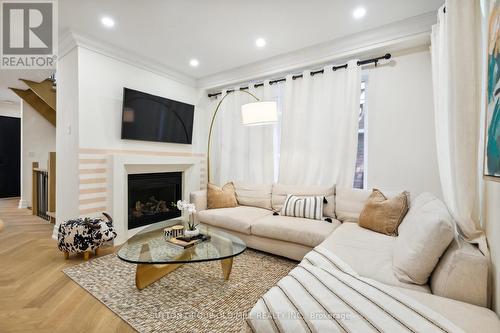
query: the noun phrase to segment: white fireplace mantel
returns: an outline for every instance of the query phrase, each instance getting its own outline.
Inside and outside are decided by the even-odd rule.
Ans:
[[[199,190],[200,186],[200,158],[192,156],[154,156],[113,154],[109,160],[110,182],[112,188],[108,188],[108,197],[111,198],[113,222],[117,233],[117,237],[114,241],[115,246],[121,244],[136,233],[145,227],[141,227],[128,230],[128,174],[135,174],[161,172],[183,172],[182,191],[183,200],[189,200],[189,192]]]

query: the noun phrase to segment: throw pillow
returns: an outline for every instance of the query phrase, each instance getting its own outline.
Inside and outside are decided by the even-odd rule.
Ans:
[[[398,236],[398,227],[408,211],[408,201],[409,193],[405,191],[395,197],[388,199],[382,192],[377,189],[373,189],[373,191],[366,202],[364,207],[359,217],[358,224],[362,227],[381,233],[392,236]]]
[[[327,201],[323,206],[323,216],[333,218],[335,218],[335,186],[314,186],[296,185],[274,184],[272,190],[272,209],[277,212],[281,211],[284,203],[288,195],[294,195],[303,197],[312,196],[324,196]]]
[[[209,183],[207,187],[207,209],[224,208],[237,207],[238,205],[236,198],[235,189],[233,183],[229,182],[221,188],[213,184]]]
[[[399,235],[396,240],[393,252],[393,270],[399,281],[418,284],[425,284],[446,249],[454,238],[455,232],[452,218],[443,202],[430,193],[423,193],[411,202],[410,210],[399,228]]]
[[[285,216],[298,217],[319,220],[323,220],[323,204],[324,196],[319,196],[305,197],[293,195],[288,195],[285,201],[281,210],[281,215]]]

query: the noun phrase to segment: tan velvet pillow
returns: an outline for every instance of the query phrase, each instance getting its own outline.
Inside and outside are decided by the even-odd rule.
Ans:
[[[236,197],[235,188],[232,182],[229,182],[221,188],[213,184],[209,183],[207,187],[207,209],[224,208],[237,207],[238,205]]]
[[[408,211],[409,207],[409,192],[405,191],[398,195],[389,199],[380,191],[374,188],[372,193],[366,202],[364,207],[359,217],[358,224],[362,227],[381,233],[396,237],[398,234],[398,227]]]

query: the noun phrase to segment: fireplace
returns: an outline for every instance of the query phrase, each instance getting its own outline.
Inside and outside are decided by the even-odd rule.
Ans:
[[[161,173],[131,174],[128,175],[128,230],[157,222],[181,216],[181,212],[176,208],[171,205],[182,199],[182,172],[165,172]]]

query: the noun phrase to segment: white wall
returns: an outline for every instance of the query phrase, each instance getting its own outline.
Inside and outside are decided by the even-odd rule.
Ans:
[[[5,116],[10,117],[21,118],[21,105],[19,104],[5,104],[0,102],[0,116]]]
[[[198,92],[195,88],[175,81],[143,69],[84,48],[79,48],[79,101],[80,148],[132,149],[180,151],[193,151],[192,145],[187,145],[127,140],[121,140],[121,126],[123,91],[124,86],[129,88],[195,105],[198,100]]]
[[[123,92],[124,87],[196,105],[201,93],[195,88],[116,58],[93,51],[83,47],[74,47],[71,51],[63,56],[58,63],[58,94],[57,179],[57,222],[80,216],[98,215],[103,211],[112,212],[113,187],[111,182],[113,175],[108,163],[115,154],[154,154],[171,153],[188,154],[202,158],[195,144],[191,145],[125,140],[121,140],[121,127]],[[204,126],[197,118],[198,109],[195,109],[195,126]],[[197,132],[195,127],[193,135],[193,142],[199,142]]]
[[[21,151],[22,174],[21,181],[21,196],[20,207],[28,206],[32,206],[32,162],[39,162],[39,168],[43,169],[47,169],[47,164],[49,152],[55,151],[56,147],[56,128],[43,117],[32,107],[27,103],[22,101],[21,107],[22,111],[22,128]]]
[[[438,169],[435,138],[431,65],[430,51],[423,49],[419,49],[406,54],[394,55],[390,64],[367,69],[363,71],[364,75],[368,75],[367,90],[367,105],[368,159],[367,164],[368,188],[376,187],[389,190],[397,190],[404,189],[410,191],[413,197],[424,191],[432,192],[439,197],[442,196]]]
[[[59,222],[77,216],[78,208],[78,192],[79,188],[78,173],[78,134],[79,132],[78,121],[78,53],[75,49],[59,59],[57,66],[57,125],[56,176],[56,221]]]

